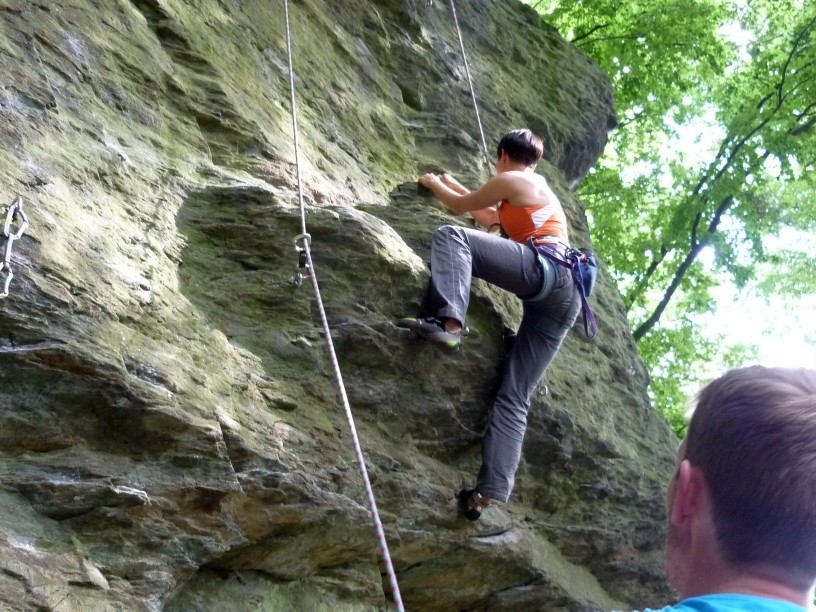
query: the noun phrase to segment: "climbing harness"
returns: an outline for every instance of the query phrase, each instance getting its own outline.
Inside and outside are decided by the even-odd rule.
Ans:
[[[458,19],[454,0],[450,0],[450,4],[459,42],[461,54],[470,91],[482,144],[482,149],[484,154],[488,169],[492,168],[492,163],[489,155],[483,128],[479,112],[475,91],[468,64],[462,35]]]
[[[578,288],[580,293],[584,328],[586,337],[592,339],[597,335],[597,322],[586,298],[591,295],[597,273],[597,261],[593,251],[586,248],[577,249],[568,247],[561,253],[558,243],[540,242],[534,245],[540,256],[543,256],[555,264],[569,268],[574,282]]]
[[[336,354],[311,255],[310,246],[311,240],[306,230],[305,208],[300,170],[300,161],[296,115],[296,109],[289,11],[289,1],[284,0],[285,22],[289,77],[290,103],[297,184],[301,221],[301,232],[295,239],[296,248],[299,253],[299,270],[293,278],[293,284],[295,278],[303,279],[304,273],[311,278],[317,304],[325,334],[328,350],[333,367],[336,381],[348,422],[360,474],[364,484],[367,497],[370,515],[376,531],[394,602],[399,612],[405,612],[397,580],[367,469]]]
[[[0,280],[4,274],[6,276],[2,286],[4,290],[0,294],[0,299],[7,297],[9,294],[9,289],[13,274],[11,266],[11,259],[12,249],[14,242],[22,237],[29,224],[26,214],[23,209],[23,199],[19,195],[7,209],[5,221],[3,229],[3,234],[6,240],[2,265],[0,268]],[[16,233],[11,233],[11,223],[20,220],[21,222]]]
[[[302,283],[305,276],[309,276],[311,269],[306,252],[306,244],[310,245],[311,241],[311,236],[307,233],[302,233],[295,237],[294,241],[296,250],[299,254],[298,263],[298,269],[293,275],[290,280],[291,284],[295,287],[299,287]]]

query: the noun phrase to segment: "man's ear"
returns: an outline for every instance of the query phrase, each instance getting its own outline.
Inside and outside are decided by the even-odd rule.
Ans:
[[[678,527],[687,526],[689,520],[700,513],[704,481],[701,471],[695,467],[687,460],[682,460],[678,468],[674,483],[674,489],[669,510],[670,523]]]

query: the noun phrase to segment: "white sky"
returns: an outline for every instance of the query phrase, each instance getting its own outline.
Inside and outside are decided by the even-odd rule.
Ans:
[[[756,344],[759,352],[757,364],[775,367],[816,367],[816,295],[761,297],[750,287],[740,292],[729,282],[712,291],[717,302],[717,312],[704,315],[700,319],[701,327],[709,330],[711,336],[719,332],[725,334],[728,343]],[[783,229],[779,238],[766,240],[766,246],[770,249],[796,245],[811,254],[816,246],[816,237]],[[703,265],[711,265],[712,254],[709,250],[700,260]]]

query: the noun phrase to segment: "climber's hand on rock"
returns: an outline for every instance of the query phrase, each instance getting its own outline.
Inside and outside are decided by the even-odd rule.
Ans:
[[[434,183],[439,183],[442,179],[438,175],[431,173],[427,173],[419,177],[418,181],[422,186],[427,188],[431,188]]]

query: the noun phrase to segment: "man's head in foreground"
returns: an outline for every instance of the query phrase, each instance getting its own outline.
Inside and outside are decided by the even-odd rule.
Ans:
[[[667,561],[670,584],[685,598],[714,593],[741,593],[787,600],[805,607],[816,576],[816,370],[756,367],[733,370],[708,385],[699,393],[687,435],[678,452],[678,467],[668,489],[668,518]]]

